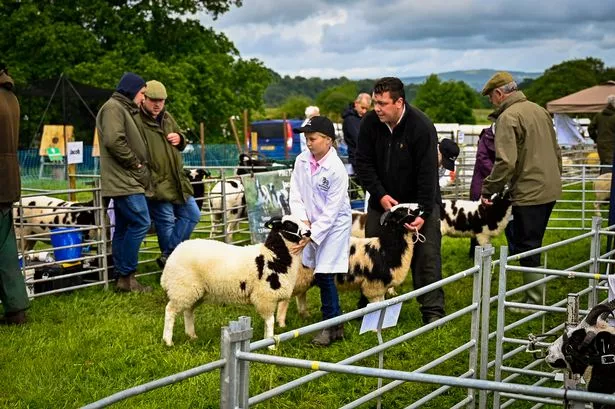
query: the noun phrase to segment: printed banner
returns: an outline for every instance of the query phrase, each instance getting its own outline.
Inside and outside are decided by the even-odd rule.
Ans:
[[[263,243],[268,235],[269,230],[263,226],[272,217],[290,214],[289,196],[291,169],[282,170],[244,175],[241,176],[245,197],[252,240],[252,243]]]

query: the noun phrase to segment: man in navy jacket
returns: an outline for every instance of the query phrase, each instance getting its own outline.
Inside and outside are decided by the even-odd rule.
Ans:
[[[438,202],[439,192],[438,182],[437,137],[434,125],[424,113],[406,103],[403,84],[398,78],[386,77],[381,79],[375,84],[373,94],[374,110],[365,115],[360,128],[355,170],[363,187],[370,193],[366,230],[366,237],[376,236],[381,228],[379,221],[383,212],[400,203],[418,203],[424,214],[405,228],[418,231],[425,236],[425,242],[416,242],[411,267],[414,287],[418,289],[441,279],[441,264],[440,249],[441,239]],[[444,294],[441,288],[418,297],[424,323],[430,323],[444,316]]]

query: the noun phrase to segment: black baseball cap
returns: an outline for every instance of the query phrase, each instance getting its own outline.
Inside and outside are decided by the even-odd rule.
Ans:
[[[333,124],[331,120],[326,117],[322,116],[315,116],[307,120],[304,126],[298,128],[294,128],[293,131],[297,133],[308,133],[317,132],[321,133],[330,137],[334,140],[336,139],[335,129]]]
[[[445,138],[440,141],[439,145],[439,149],[442,156],[442,166],[448,170],[453,171],[455,167],[455,162],[460,152],[458,145],[452,140],[447,138]]]

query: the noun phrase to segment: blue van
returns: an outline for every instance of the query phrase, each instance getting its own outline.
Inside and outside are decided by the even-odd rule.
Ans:
[[[299,119],[289,119],[287,120],[278,119],[274,120],[269,120],[255,121],[251,123],[251,132],[256,133],[257,137],[258,147],[257,151],[267,157],[272,159],[281,160],[294,159],[301,151],[299,134],[293,132],[293,129],[300,127],[304,120]],[[245,144],[249,151],[253,151],[250,135],[246,135]],[[286,141],[284,139],[286,134]]]

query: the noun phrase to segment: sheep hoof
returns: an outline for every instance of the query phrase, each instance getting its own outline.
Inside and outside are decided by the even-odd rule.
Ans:
[[[167,340],[163,338],[163,340],[166,345],[166,346],[170,347],[174,345],[173,341],[171,340]]]
[[[272,351],[278,350],[277,349],[277,348],[275,344],[268,346],[268,349]]]
[[[285,322],[278,322],[278,327],[281,328],[285,328],[286,326]]]
[[[198,336],[195,334],[185,334],[190,338],[188,339],[194,340],[198,339]]]
[[[312,315],[307,311],[302,311],[304,312],[299,312],[300,317],[306,319],[304,318],[308,318]]]

